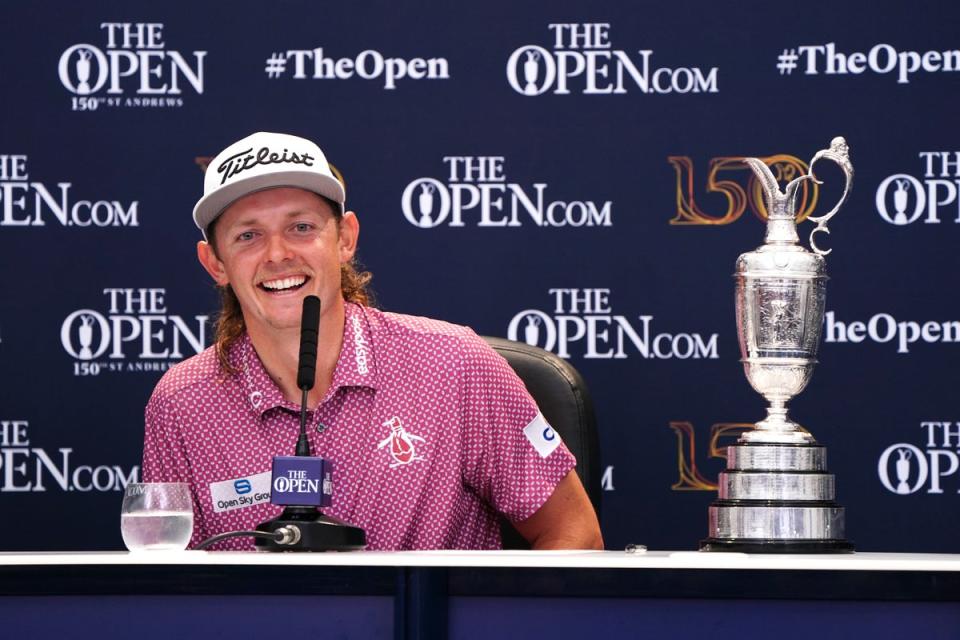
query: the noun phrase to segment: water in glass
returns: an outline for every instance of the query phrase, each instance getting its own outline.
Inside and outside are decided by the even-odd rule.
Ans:
[[[126,487],[121,514],[121,533],[125,544],[130,551],[151,550],[181,550],[186,548],[192,535],[193,523],[193,508],[189,485],[182,483],[131,483]]]

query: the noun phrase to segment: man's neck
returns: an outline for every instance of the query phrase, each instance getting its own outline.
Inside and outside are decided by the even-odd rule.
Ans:
[[[300,329],[259,331],[248,327],[248,332],[254,347],[267,373],[280,389],[285,399],[299,405],[302,399],[302,391],[298,388],[296,383],[299,360]],[[317,407],[329,388],[342,347],[345,318],[345,304],[341,298],[337,303],[321,314],[318,339],[318,350],[315,384],[308,394],[308,405],[311,409]]]

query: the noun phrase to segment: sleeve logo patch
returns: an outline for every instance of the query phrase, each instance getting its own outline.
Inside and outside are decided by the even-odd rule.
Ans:
[[[536,417],[524,428],[524,434],[528,440],[542,458],[546,458],[554,452],[561,442],[560,436],[547,422],[541,413],[538,413]]]

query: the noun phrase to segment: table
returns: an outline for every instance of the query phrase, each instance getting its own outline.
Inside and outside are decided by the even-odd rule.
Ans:
[[[188,552],[0,553],[0,637],[20,640],[55,637],[136,638],[241,638],[271,635],[322,637],[471,638],[635,638],[727,637],[820,640],[863,637],[960,638],[960,555],[858,553],[847,555],[764,555],[655,551],[643,553],[567,551],[280,553]]]

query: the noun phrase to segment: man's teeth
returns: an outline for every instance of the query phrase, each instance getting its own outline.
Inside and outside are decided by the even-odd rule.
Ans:
[[[301,286],[306,280],[306,276],[298,276],[296,277],[292,277],[270,281],[265,281],[261,284],[264,288],[272,290],[281,290]]]

